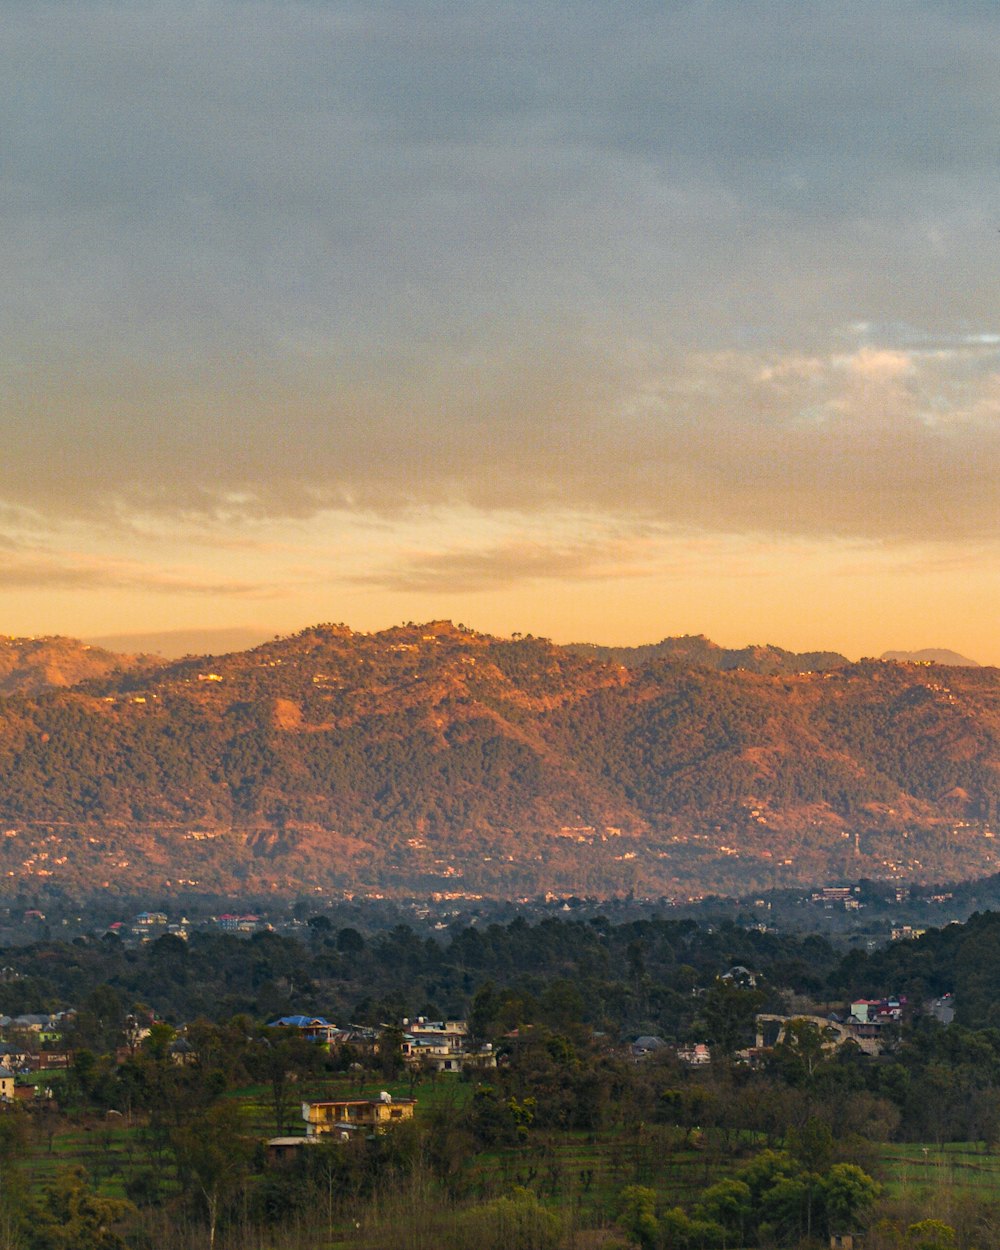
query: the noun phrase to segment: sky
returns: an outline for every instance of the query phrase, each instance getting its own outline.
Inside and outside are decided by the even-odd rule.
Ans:
[[[724,0],[459,4],[425,0],[226,2],[222,0],[0,0],[0,424],[0,633],[180,640],[268,636],[331,620],[365,630],[446,617],[489,633],[529,632],[566,642],[638,643],[693,632],[730,646],[760,643],[874,656],[889,648],[946,647],[1000,665],[1000,5],[985,2]]]

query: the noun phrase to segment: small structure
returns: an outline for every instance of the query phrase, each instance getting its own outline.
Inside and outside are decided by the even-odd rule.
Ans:
[[[755,973],[743,965],[735,965],[721,975],[720,980],[746,988],[755,988],[757,984],[757,977]]]
[[[316,1136],[281,1136],[269,1139],[266,1146],[267,1158],[268,1162],[273,1165],[282,1165],[293,1161],[303,1147],[320,1144],[321,1139]]]
[[[649,1055],[663,1049],[666,1045],[663,1039],[653,1035],[643,1035],[636,1038],[629,1048],[631,1057],[637,1061],[644,1059]]]

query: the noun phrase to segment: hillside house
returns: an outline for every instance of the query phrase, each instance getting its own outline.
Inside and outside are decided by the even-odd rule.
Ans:
[[[464,1070],[496,1067],[496,1058],[490,1043],[480,1047],[472,1047],[466,1021],[430,1021],[423,1016],[413,1020],[403,1018],[403,1035],[401,1046],[403,1057],[409,1066],[429,1067],[439,1072],[460,1072]]]
[[[227,913],[218,917],[216,922],[219,929],[225,932],[238,933],[253,933],[262,928],[269,928],[258,915],[251,914],[239,915]]]
[[[329,1135],[338,1140],[346,1140],[359,1133],[367,1134],[384,1132],[395,1124],[413,1118],[416,1099],[394,1099],[384,1090],[377,1099],[350,1099],[302,1103],[302,1116],[306,1124],[306,1136]]]
[[[401,1024],[404,1032],[421,1041],[432,1041],[456,1053],[462,1052],[465,1048],[469,1034],[467,1022],[463,1020],[431,1021],[422,1016],[414,1019],[404,1018]]]
[[[678,1047],[676,1053],[678,1060],[690,1066],[703,1066],[711,1064],[711,1054],[709,1046],[705,1043],[695,1043],[690,1045]]]
[[[321,1017],[312,1017],[304,1015],[292,1015],[279,1018],[268,1023],[267,1028],[282,1029],[297,1033],[306,1040],[313,1041],[328,1045],[334,1038],[339,1036],[340,1032],[336,1025]]]
[[[666,1044],[663,1039],[653,1035],[641,1035],[632,1042],[629,1048],[629,1053],[632,1059],[638,1061],[665,1048]]]

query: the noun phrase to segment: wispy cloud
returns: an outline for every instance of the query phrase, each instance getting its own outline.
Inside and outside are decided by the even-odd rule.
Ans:
[[[357,575],[350,579],[354,584],[372,586],[399,592],[434,592],[465,593],[554,580],[570,582],[646,577],[656,571],[656,564],[645,544],[624,542],[564,544],[556,540],[550,544],[540,541],[510,542],[485,548],[431,552],[404,556],[383,569]]]
[[[85,553],[59,553],[17,550],[15,544],[10,544],[9,555],[0,562],[0,590],[31,589],[141,590],[155,593],[257,598],[270,597],[279,592],[273,585],[249,582],[237,578],[213,580],[197,574],[190,574],[152,564],[95,556]]]
[[[959,361],[902,349],[865,346],[854,351],[806,355],[783,351],[649,352],[639,362],[572,353],[468,365],[443,379],[437,366],[411,371],[401,409],[391,402],[397,380],[377,380],[331,399],[327,417],[307,384],[285,394],[279,435],[258,408],[252,429],[247,409],[213,437],[176,424],[147,456],[140,436],[132,432],[135,459],[124,473],[114,455],[102,453],[99,431],[89,452],[53,447],[40,468],[11,455],[0,469],[8,494],[37,507],[43,491],[54,515],[77,515],[106,526],[115,514],[185,518],[239,545],[238,525],[270,518],[306,518],[337,509],[359,516],[399,518],[412,508],[463,506],[489,512],[579,509],[614,517],[718,530],[899,539],[981,538],[1000,529],[1000,481],[991,466],[1000,461],[997,360],[991,347],[964,354]],[[203,414],[235,411],[233,395],[200,398]]]

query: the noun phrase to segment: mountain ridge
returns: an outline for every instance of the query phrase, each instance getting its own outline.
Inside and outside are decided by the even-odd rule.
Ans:
[[[0,867],[9,888],[80,889],[258,889],[525,895],[543,892],[681,894],[817,880],[824,876],[961,877],[997,871],[993,831],[1000,807],[1000,673],[990,668],[960,669],[872,660],[816,668],[816,657],[762,647],[733,653],[761,667],[717,664],[722,649],[702,638],[621,660],[531,637],[498,638],[437,620],[367,634],[325,623],[227,655],[112,666],[68,687],[10,693],[0,701]]]
[[[978,661],[964,656],[952,650],[944,648],[926,648],[914,651],[889,650],[883,653],[880,658],[884,660],[889,660],[956,667],[981,667]]]

